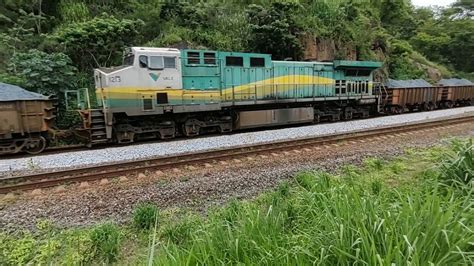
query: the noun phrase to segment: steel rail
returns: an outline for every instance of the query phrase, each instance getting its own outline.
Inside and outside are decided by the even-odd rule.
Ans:
[[[78,182],[96,180],[104,178],[109,178],[138,173],[151,170],[161,170],[179,167],[185,165],[192,165],[214,161],[220,161],[232,158],[282,151],[290,149],[301,149],[309,146],[333,144],[337,142],[346,141],[379,136],[389,134],[401,133],[435,127],[444,127],[449,125],[466,123],[474,121],[474,116],[467,116],[443,120],[427,121],[420,123],[412,123],[366,130],[313,137],[252,145],[241,146],[193,153],[188,153],[169,156],[152,158],[86,167],[17,176],[7,177],[0,180],[0,194],[4,194],[16,191],[51,187],[61,184],[68,184]]]

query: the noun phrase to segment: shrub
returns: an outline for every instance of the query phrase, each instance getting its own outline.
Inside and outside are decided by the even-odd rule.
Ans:
[[[142,230],[147,230],[153,228],[156,223],[158,223],[158,219],[159,211],[156,205],[149,203],[143,203],[138,205],[135,209],[133,213],[133,224],[135,228]]]
[[[109,263],[114,262],[117,260],[121,235],[120,231],[117,225],[110,223],[106,223],[97,226],[90,231],[90,238],[91,238],[94,257],[105,260],[105,262]]]

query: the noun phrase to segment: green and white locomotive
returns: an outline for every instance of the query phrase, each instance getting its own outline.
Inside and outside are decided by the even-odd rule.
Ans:
[[[266,54],[197,50],[183,50],[164,48],[133,47],[128,50],[122,66],[114,68],[96,69],[94,75],[99,108],[82,111],[85,126],[90,132],[91,144],[113,141],[126,143],[145,138],[172,138],[178,135],[195,136],[208,131],[227,132],[240,129],[301,123],[314,123],[324,119],[329,120],[350,119],[354,117],[368,117],[371,112],[377,109],[377,97],[373,92],[372,72],[383,65],[379,62],[362,61],[305,62],[289,61],[273,61],[270,55]]]

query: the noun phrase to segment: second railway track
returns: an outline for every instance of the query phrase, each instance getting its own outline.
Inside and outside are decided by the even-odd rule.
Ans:
[[[6,194],[12,192],[52,187],[61,184],[67,184],[85,181],[98,180],[104,178],[109,178],[155,170],[161,170],[179,167],[185,165],[196,165],[216,161],[227,160],[233,158],[239,158],[252,155],[266,154],[290,150],[315,147],[332,144],[343,141],[351,141],[363,138],[381,137],[388,134],[404,133],[411,131],[417,131],[429,128],[442,128],[448,126],[465,123],[472,123],[474,120],[474,116],[464,117],[418,123],[407,124],[354,132],[328,135],[302,139],[298,139],[254,145],[228,148],[195,153],[189,153],[164,157],[153,158],[102,165],[56,171],[8,177],[0,180],[0,194]]]

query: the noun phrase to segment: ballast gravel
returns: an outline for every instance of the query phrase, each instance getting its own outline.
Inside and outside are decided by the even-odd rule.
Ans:
[[[129,146],[119,146],[95,150],[80,151],[36,156],[27,158],[7,159],[0,160],[0,176],[8,176],[15,172],[35,172],[44,170],[59,169],[95,165],[173,155],[239,146],[252,145],[294,139],[304,138],[356,131],[387,126],[418,122],[428,120],[434,120],[454,116],[474,115],[474,107],[459,108],[381,117],[369,119],[295,127],[252,132],[248,132],[229,135],[212,136],[203,138],[140,144]]]

